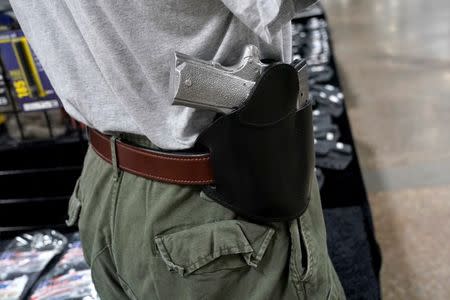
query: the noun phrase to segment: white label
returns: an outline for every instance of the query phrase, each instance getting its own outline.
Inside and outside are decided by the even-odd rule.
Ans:
[[[23,106],[23,110],[26,111],[46,110],[49,109],[57,108],[60,106],[58,100],[44,100],[46,101],[41,101],[28,103],[24,103]]]
[[[5,97],[0,97],[0,105],[7,105],[8,103],[8,99]]]

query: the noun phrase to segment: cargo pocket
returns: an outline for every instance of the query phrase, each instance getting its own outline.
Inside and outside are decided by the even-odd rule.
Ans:
[[[78,179],[75,186],[74,190],[70,198],[68,208],[68,218],[66,221],[66,225],[70,227],[71,226],[73,226],[78,223],[78,220],[81,209],[81,202],[79,199],[79,182],[80,180]]]
[[[257,268],[265,253],[269,245],[275,231],[269,227],[238,220],[226,220],[202,225],[173,233],[159,235],[154,238],[161,257],[171,272],[175,272],[183,276],[198,274],[211,273],[223,270],[231,270],[246,267],[250,267]]]

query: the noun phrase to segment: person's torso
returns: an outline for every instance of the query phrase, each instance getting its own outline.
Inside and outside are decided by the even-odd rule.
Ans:
[[[274,38],[270,45],[263,41],[241,22],[218,0],[204,1],[200,0],[180,1],[173,0],[159,1],[103,1],[81,0],[51,0],[43,1],[13,0],[21,24],[44,68],[69,114],[78,120],[102,131],[117,131],[144,135],[160,147],[168,149],[182,149],[191,147],[199,132],[212,121],[214,114],[207,111],[195,111],[189,108],[171,106],[168,97],[170,62],[174,50],[205,60],[214,60],[225,65],[235,64],[246,44],[254,44],[260,48],[262,57],[286,61],[291,60],[290,23],[286,25]]]

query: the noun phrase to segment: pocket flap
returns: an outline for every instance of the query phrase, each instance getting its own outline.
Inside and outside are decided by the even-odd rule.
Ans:
[[[155,241],[162,258],[169,268],[169,270],[176,272],[183,276],[188,275],[222,256],[240,254],[249,266],[256,268],[261,260],[265,252],[274,233],[274,229],[269,227],[238,220],[228,220],[200,225],[192,228],[169,234],[161,235],[155,237]]]

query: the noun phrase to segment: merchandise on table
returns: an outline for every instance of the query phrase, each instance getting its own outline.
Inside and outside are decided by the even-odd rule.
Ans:
[[[11,280],[8,280],[0,281],[0,299],[3,300],[14,300],[19,299],[23,292],[28,281],[28,276],[24,275],[15,278]]]
[[[316,167],[337,170],[344,170],[350,163],[353,158],[351,146],[340,142],[333,142],[322,140],[315,140],[316,156]]]
[[[315,168],[315,173],[317,180],[319,188],[322,188],[325,179],[322,171],[320,168]]]
[[[317,65],[309,65],[309,73],[308,71],[309,77],[309,81],[311,85],[317,83],[329,82],[333,77],[335,75],[333,70],[329,65],[325,64],[321,64]]]
[[[52,230],[46,230],[22,234],[9,243],[5,250],[0,254],[0,300],[5,300],[20,299],[21,295],[25,294],[27,287],[32,284],[31,280],[41,273],[48,264],[56,255],[60,254],[67,244],[67,240],[64,236],[57,232]]]
[[[341,133],[336,121],[344,113],[344,96],[339,87],[331,84],[334,77],[335,73],[331,65],[331,50],[326,20],[321,16],[315,15],[311,17],[307,17],[294,21],[293,25],[293,49],[294,59],[307,59],[309,69],[308,73],[310,90],[310,99],[314,106],[313,117],[315,142],[316,160],[316,167],[335,170],[344,170],[349,165],[353,158],[352,151],[352,147],[339,141]],[[318,173],[321,184],[325,180],[322,173]]]
[[[331,54],[326,21],[322,18],[313,17],[308,19],[306,23],[295,23],[293,26],[293,33],[294,37],[293,42],[294,58],[306,58],[309,66],[329,63]]]
[[[32,300],[51,300],[74,299],[86,300],[97,299],[97,294],[94,288],[89,267],[85,261],[78,232],[72,236],[66,252],[58,263],[51,269],[49,273],[42,278],[33,292],[30,298]]]
[[[313,102],[319,109],[328,113],[334,117],[338,117],[343,114],[344,107],[343,103],[344,99],[343,93],[338,88],[333,86],[329,84],[323,85],[317,83],[310,85],[310,96]]]

